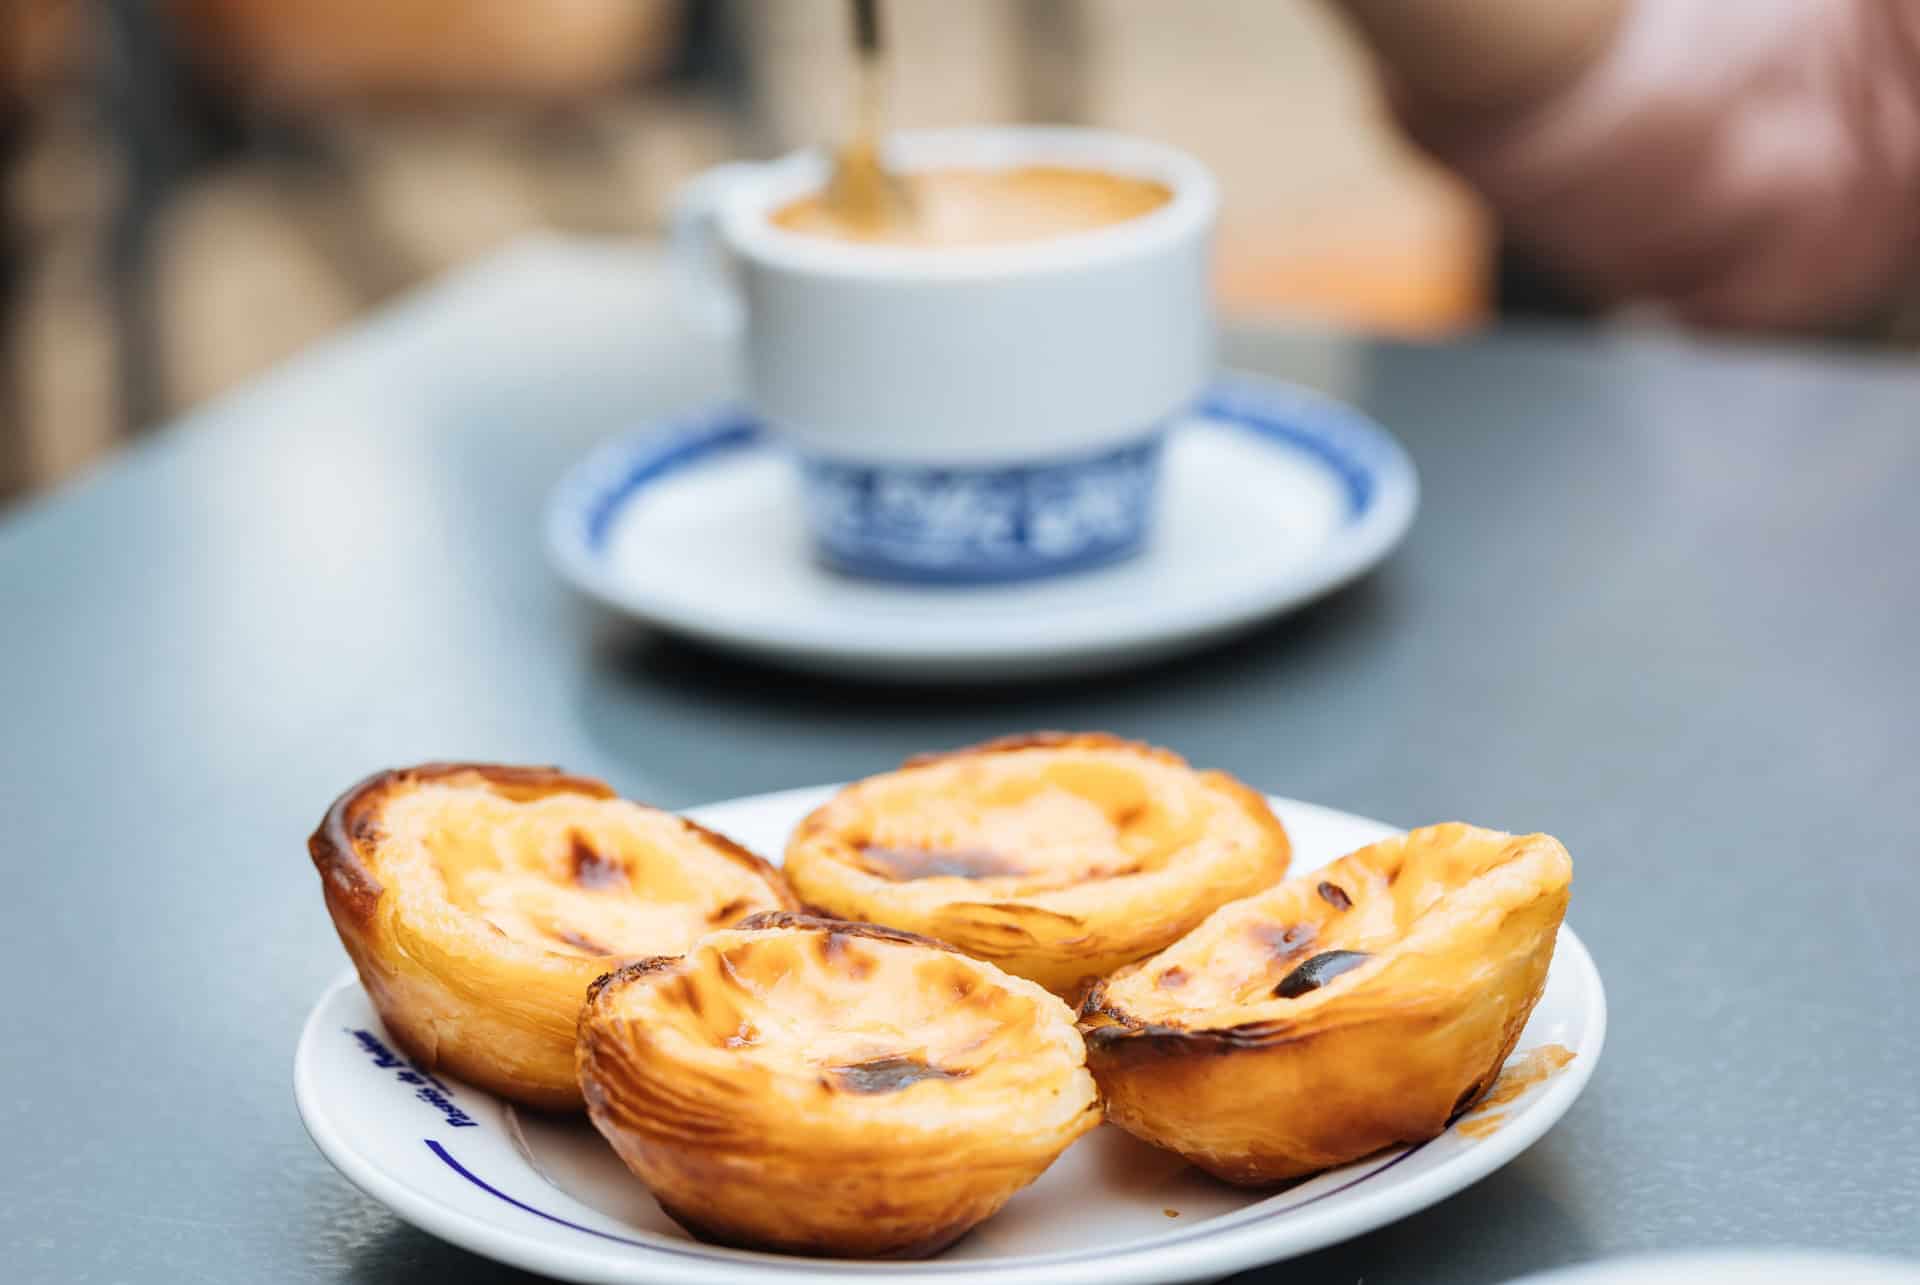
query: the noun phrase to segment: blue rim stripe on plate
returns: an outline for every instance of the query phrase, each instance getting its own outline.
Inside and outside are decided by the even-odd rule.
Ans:
[[[1178,1232],[1112,1249],[1023,1256],[1003,1264],[1008,1268],[1048,1266],[1090,1261],[1157,1250],[1200,1239],[1209,1238],[1275,1218],[1287,1216],[1378,1177],[1424,1149],[1430,1140],[1405,1149],[1372,1169],[1345,1182],[1280,1209],[1241,1211],[1241,1215],[1222,1215]],[[422,1139],[426,1146],[447,1166],[476,1187],[507,1204],[555,1224],[602,1239],[640,1249],[709,1262],[725,1261],[727,1251],[689,1248],[621,1235],[577,1223],[518,1199],[493,1186],[456,1160],[439,1140]],[[844,1260],[827,1259],[793,1264],[760,1263],[756,1265],[808,1274],[844,1269]],[[979,1271],[983,1264],[971,1261],[917,1261],[907,1265],[917,1272]]]
[[[1212,386],[1195,407],[1193,415],[1234,425],[1314,457],[1338,477],[1346,491],[1349,526],[1360,521],[1372,508],[1384,476],[1400,470],[1397,446],[1373,420],[1337,401],[1296,386],[1254,378],[1223,377]],[[615,519],[630,499],[649,484],[711,457],[762,444],[766,433],[755,417],[740,405],[729,405],[701,418],[618,438],[597,450],[565,484],[557,506],[575,546],[594,558],[604,553]]]

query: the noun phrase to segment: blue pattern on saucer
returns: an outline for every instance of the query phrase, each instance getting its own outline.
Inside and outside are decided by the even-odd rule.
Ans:
[[[1027,579],[1105,565],[1135,553],[1145,542],[1159,471],[1164,435],[1156,435],[1095,456],[1036,465],[979,469],[864,465],[816,457],[801,458],[806,509],[822,557],[836,568],[857,575],[922,582],[973,583]]]

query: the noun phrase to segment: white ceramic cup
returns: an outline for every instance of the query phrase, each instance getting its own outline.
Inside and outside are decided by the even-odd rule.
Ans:
[[[1208,254],[1218,191],[1205,167],[1174,148],[1098,131],[1026,127],[909,133],[892,140],[889,160],[901,170],[1060,166],[1157,179],[1171,190],[1170,200],[1144,215],[1083,232],[991,245],[908,247],[846,242],[789,231],[772,223],[769,214],[825,185],[829,161],[814,151],[763,164],[731,164],[694,179],[674,217],[674,258],[686,295],[702,319],[740,338],[755,412],[800,455],[810,522],[824,558],[852,572],[927,581],[1014,580],[1110,562],[1139,549],[1148,531],[1163,430],[1197,398],[1213,366]]]

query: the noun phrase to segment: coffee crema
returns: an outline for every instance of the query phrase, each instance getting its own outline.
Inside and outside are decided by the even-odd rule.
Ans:
[[[1171,201],[1172,189],[1158,181],[1102,171],[1052,166],[1028,166],[1002,169],[944,168],[901,175],[913,207],[910,219],[878,225],[847,219],[828,204],[824,193],[816,193],[783,206],[770,217],[775,225],[799,234],[843,241],[916,247],[948,247],[994,245],[1036,240],[1094,230],[1145,215]]]

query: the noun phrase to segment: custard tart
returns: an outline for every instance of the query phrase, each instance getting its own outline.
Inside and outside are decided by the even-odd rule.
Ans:
[[[991,1215],[1101,1118],[1071,1009],[1044,989],[933,941],[887,928],[772,912],[702,938],[685,956],[633,963],[596,982],[579,1025],[578,1069],[591,1120],[668,1214],[702,1240],[789,1253],[859,1257],[920,1257],[936,1252]]]
[[[1222,773],[1196,771],[1171,752],[1101,734],[1040,733],[908,760],[902,769],[853,784],[805,819],[790,840],[785,872],[802,900],[839,917],[876,922],[937,938],[1063,995],[1075,996],[1088,980],[1158,950],[1186,933],[1220,905],[1269,886],[1284,876],[1291,850],[1286,832],[1259,794]]]
[[[574,1070],[575,1026],[590,983],[625,960],[681,951],[701,934],[758,912],[797,906],[778,871],[747,850],[685,819],[618,798],[605,784],[552,769],[474,764],[433,764],[379,773],[352,787],[335,802],[308,843],[335,927],[390,1035],[416,1060],[525,1105],[562,1110],[582,1105]]]
[[[1516,836],[1455,823],[1433,826],[1353,852],[1323,868],[1221,909],[1176,944],[1094,986],[1083,1002],[1080,1022],[1110,1120],[1231,1183],[1266,1184],[1346,1163],[1393,1143],[1422,1141],[1439,1133],[1493,1084],[1541,993],[1570,891],[1571,861],[1562,844],[1547,835]]]

